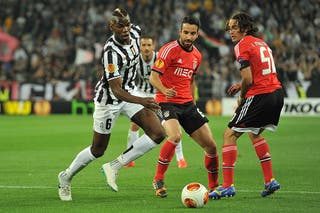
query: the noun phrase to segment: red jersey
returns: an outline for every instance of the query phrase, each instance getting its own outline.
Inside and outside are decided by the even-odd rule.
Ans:
[[[246,36],[238,42],[234,49],[236,59],[241,65],[243,61],[249,61],[253,80],[253,82],[245,96],[248,97],[259,94],[263,94],[272,92],[282,87],[277,77],[276,69],[273,58],[272,51],[266,43],[262,40],[253,36]]]
[[[201,63],[202,56],[198,49],[194,45],[192,51],[187,51],[181,47],[177,40],[168,43],[161,47],[158,53],[157,59],[154,64],[152,68],[156,72],[160,73],[160,79],[163,85],[168,88],[174,88],[177,93],[175,97],[169,99],[163,94],[157,91],[156,94],[156,98],[155,98],[157,102],[167,102],[183,104],[194,100],[191,93],[191,81]]]

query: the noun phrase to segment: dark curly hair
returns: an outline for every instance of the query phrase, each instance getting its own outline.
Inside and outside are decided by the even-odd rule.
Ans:
[[[239,12],[231,16],[229,20],[227,22],[225,28],[227,32],[229,29],[229,28],[228,24],[230,19],[234,19],[237,20],[239,28],[240,28],[240,32],[244,32],[247,31],[247,35],[250,35],[257,36],[258,31],[258,27],[257,27],[255,22],[253,18],[248,14],[243,12]]]

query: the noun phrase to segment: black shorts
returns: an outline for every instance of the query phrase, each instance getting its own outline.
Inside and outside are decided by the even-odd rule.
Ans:
[[[166,103],[159,103],[159,104],[161,108],[159,117],[164,120],[175,119],[177,119],[185,131],[187,133],[190,135],[196,130],[198,129],[204,124],[208,122],[208,120],[205,116],[192,102],[189,102],[184,104]]]
[[[279,121],[280,115],[284,102],[284,97],[282,88],[271,93],[263,94],[256,95],[248,98],[236,109],[235,113],[232,118],[228,125],[228,127],[238,132],[251,132],[257,135],[261,129],[268,129],[273,131],[276,130]]]

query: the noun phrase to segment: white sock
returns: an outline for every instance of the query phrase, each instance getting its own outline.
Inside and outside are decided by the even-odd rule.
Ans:
[[[133,131],[130,129],[129,128],[128,135],[127,147],[128,149],[131,145],[132,147],[133,142],[137,140],[139,137],[139,130],[137,131]]]
[[[114,160],[110,162],[111,167],[115,170],[119,170],[125,165],[127,165],[123,163],[122,155],[119,156],[119,157]]]
[[[92,147],[90,146],[86,148],[79,153],[78,154],[70,165],[66,170],[67,175],[72,179],[73,176],[80,171],[85,167],[92,161],[96,159],[96,157],[92,155],[90,148]]]
[[[125,152],[119,156],[119,159],[123,165],[125,165],[132,161],[133,161],[141,156],[158,145],[158,144],[153,141],[152,140],[152,139],[145,134],[144,134],[136,140],[133,144],[133,147]]]
[[[176,160],[178,161],[184,158],[182,145],[182,141],[180,139],[180,141],[177,145],[175,149]]]

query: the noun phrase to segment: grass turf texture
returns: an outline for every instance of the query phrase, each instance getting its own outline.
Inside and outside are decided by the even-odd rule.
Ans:
[[[119,118],[113,131],[108,149],[103,157],[93,162],[85,169],[74,177],[72,184],[73,202],[63,202],[59,200],[57,190],[57,174],[68,166],[74,158],[76,154],[91,143],[92,133],[92,116],[55,116],[0,116],[0,172],[0,212],[172,212],[316,212],[320,210],[319,152],[320,148],[319,137],[320,118],[316,117],[282,117],[278,131],[274,133],[266,131],[265,137],[269,143],[271,151],[275,176],[281,185],[281,189],[272,196],[265,198],[261,198],[260,193],[263,187],[263,180],[259,163],[254,151],[246,135],[242,136],[238,143],[238,155],[235,176],[236,197],[215,201],[211,199],[203,209],[186,209],[181,202],[180,195],[182,189],[187,183],[195,181],[207,185],[206,172],[203,165],[203,151],[187,136],[183,135],[183,150],[188,163],[188,169],[178,169],[176,159],[174,158],[166,175],[166,183],[169,195],[164,199],[156,198],[152,189],[151,184],[155,171],[159,150],[159,146],[136,161],[136,166],[132,168],[123,168],[120,172],[118,178],[119,192],[115,193],[106,188],[105,179],[100,170],[102,164],[115,158],[125,149],[129,122],[124,116]],[[221,160],[222,133],[230,117],[209,117],[214,137],[217,142]],[[220,172],[220,180],[222,180],[222,172]]]

